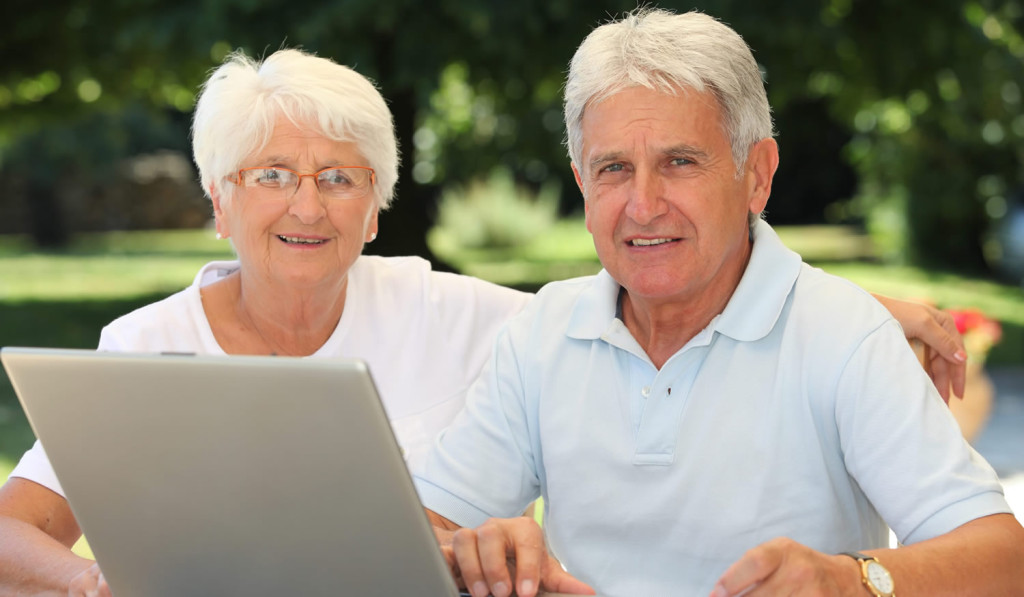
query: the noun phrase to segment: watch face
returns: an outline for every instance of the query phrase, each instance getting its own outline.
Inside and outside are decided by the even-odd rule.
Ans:
[[[877,562],[872,561],[867,563],[867,575],[870,582],[880,593],[888,595],[893,592],[894,586],[893,580],[887,569]]]

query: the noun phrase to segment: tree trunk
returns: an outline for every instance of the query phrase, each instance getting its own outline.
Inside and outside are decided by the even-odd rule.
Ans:
[[[70,234],[62,208],[61,201],[52,185],[30,179],[25,197],[27,201],[31,236],[37,247],[50,249],[65,247],[70,239]]]

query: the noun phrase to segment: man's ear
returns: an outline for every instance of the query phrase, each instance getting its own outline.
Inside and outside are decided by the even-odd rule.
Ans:
[[[576,183],[582,195],[585,197],[585,191],[581,175],[579,171],[574,163],[570,163],[571,168],[573,172]]]
[[[778,146],[774,139],[768,138],[759,141],[752,146],[749,152],[745,166],[749,198],[749,212],[758,213],[764,210],[771,192],[772,181],[779,164]]]

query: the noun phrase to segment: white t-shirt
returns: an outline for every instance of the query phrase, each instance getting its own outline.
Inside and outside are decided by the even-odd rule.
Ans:
[[[350,269],[343,314],[332,336],[310,358],[359,357],[368,363],[397,437],[411,466],[423,458],[432,440],[462,408],[469,385],[478,376],[502,324],[523,307],[532,295],[469,277],[432,271],[428,262],[418,257],[361,256]],[[216,355],[226,354],[216,341],[202,305],[199,288],[217,281],[240,268],[237,260],[208,263],[199,271],[191,287],[116,319],[102,330],[98,350],[127,352],[187,352]],[[64,495],[40,442],[35,443],[10,475],[33,481]]]

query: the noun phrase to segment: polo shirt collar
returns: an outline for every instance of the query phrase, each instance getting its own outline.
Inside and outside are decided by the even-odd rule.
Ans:
[[[769,334],[777,322],[799,275],[802,264],[802,258],[784,245],[770,225],[759,219],[753,230],[754,242],[750,259],[741,280],[717,322],[716,331],[739,341],[756,341]]]
[[[606,270],[602,269],[597,275],[593,277],[591,282],[581,293],[576,300],[571,313],[567,330],[567,334],[570,338],[591,340],[600,338],[615,320],[618,308],[618,298],[621,287],[610,275]]]
[[[777,322],[800,271],[801,259],[799,255],[785,247],[774,231],[766,222],[758,220],[753,231],[754,242],[750,259],[740,282],[723,312],[712,325],[716,331],[740,341],[753,341],[765,337]],[[567,336],[578,339],[597,339],[610,329],[616,318],[620,286],[603,268],[576,299],[568,324]]]

